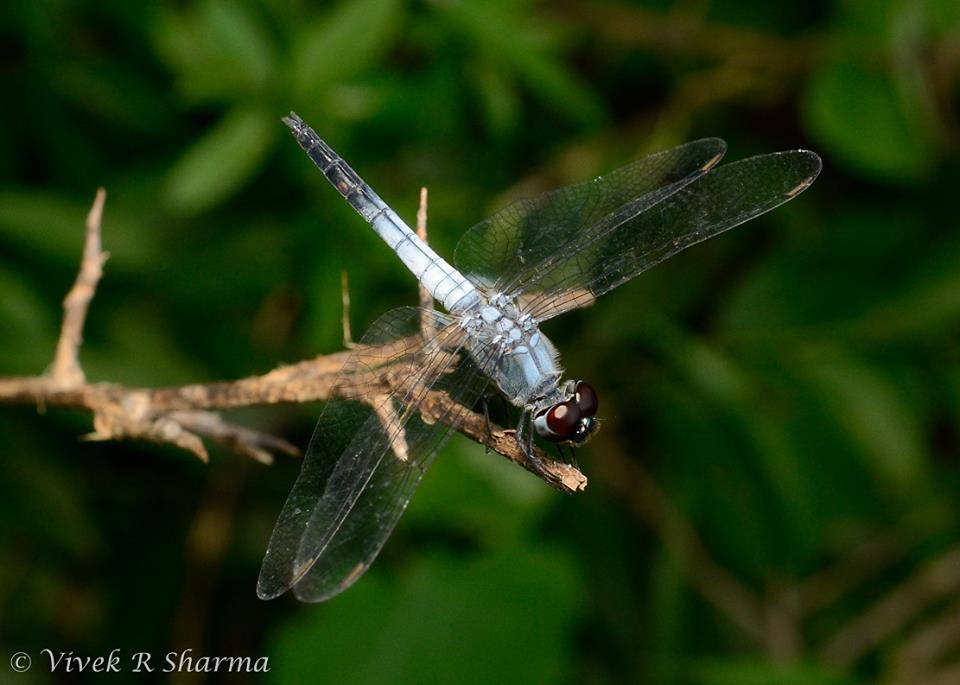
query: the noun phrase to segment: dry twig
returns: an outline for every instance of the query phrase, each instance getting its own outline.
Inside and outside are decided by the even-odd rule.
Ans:
[[[341,272],[341,296],[342,310],[341,314],[342,336],[343,345],[345,349],[352,349],[355,345],[352,336],[350,321],[350,307],[349,284],[347,273],[345,270]]]
[[[960,545],[949,550],[888,593],[841,628],[823,647],[821,654],[824,660],[839,666],[847,667],[855,663],[872,648],[894,633],[934,602],[954,594],[960,589]]]
[[[416,230],[418,237],[425,242],[428,242],[427,233],[427,208],[428,192],[426,187],[422,187],[420,193],[420,202],[417,214]],[[433,297],[427,289],[420,285],[418,289],[419,303],[421,310],[429,310],[433,309]],[[428,316],[424,314],[421,319],[421,331],[426,339],[431,338],[434,331],[432,321]]]
[[[922,675],[931,672],[941,659],[954,653],[960,645],[960,601],[951,601],[944,610],[925,623],[920,625],[899,647],[895,663],[894,676],[891,680],[896,683],[914,683],[923,682]]]
[[[351,352],[344,351],[279,367],[265,374],[232,381],[163,388],[130,388],[119,384],[86,382],[78,357],[85,314],[101,277],[106,254],[101,251],[100,227],[105,193],[99,190],[89,215],[83,259],[76,283],[64,302],[64,321],[54,363],[49,374],[27,377],[0,378],[0,402],[83,409],[92,412],[94,431],[86,438],[96,440],[141,439],[182,447],[206,462],[208,458],[204,438],[268,464],[276,452],[295,454],[299,451],[285,440],[222,420],[216,411],[240,407],[346,399],[362,399],[370,395],[386,394],[395,389],[396,369],[377,369],[337,378]],[[462,415],[454,429],[536,474],[553,487],[569,493],[585,489],[588,480],[578,470],[537,450],[543,469],[530,464],[510,430],[491,425],[488,436],[486,419],[469,408],[456,407],[446,393],[431,391],[420,407],[420,412],[442,422],[445,416]],[[422,197],[425,226],[425,192]]]
[[[101,250],[101,223],[106,194],[105,189],[99,188],[86,221],[85,241],[80,268],[75,283],[63,301],[64,316],[54,361],[49,373],[51,381],[61,387],[69,387],[81,385],[86,381],[79,363],[79,349],[82,342],[82,331],[89,305],[93,297],[102,274],[102,267],[109,255]]]

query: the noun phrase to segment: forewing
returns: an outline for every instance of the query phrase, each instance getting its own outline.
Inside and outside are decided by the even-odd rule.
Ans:
[[[263,599],[275,597],[293,586],[299,599],[318,602],[337,594],[355,581],[373,561],[405,508],[423,474],[447,436],[459,409],[439,409],[433,404],[427,421],[420,415],[421,404],[442,393],[456,404],[470,406],[481,393],[486,380],[460,350],[464,335],[447,315],[408,307],[383,314],[364,337],[338,381],[345,394],[367,397],[368,402],[330,401],[324,409],[308,449],[300,475],[288,497],[270,541],[258,582],[258,593]],[[437,333],[426,342],[418,333],[423,316]],[[389,387],[376,381],[390,375]]]
[[[718,138],[706,138],[653,154],[592,181],[560,189],[510,205],[465,233],[456,249],[455,262],[459,270],[473,282],[486,289],[514,295],[528,274],[551,269],[551,265],[583,231],[595,229],[606,216],[630,203],[633,211],[640,212],[676,192],[699,177],[720,160],[726,148],[725,143]]]
[[[641,213],[616,210],[596,224],[600,228],[583,231],[560,259],[552,263],[549,268],[530,273],[518,298],[521,308],[538,320],[545,320],[571,309],[588,305],[596,298],[682,250],[756,217],[794,198],[814,181],[821,169],[821,159],[812,151],[798,150],[757,156],[718,167]]]

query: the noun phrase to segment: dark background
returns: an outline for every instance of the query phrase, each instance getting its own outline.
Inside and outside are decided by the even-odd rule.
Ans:
[[[586,2],[356,0],[323,5],[275,0],[131,3],[124,0],[14,0],[0,7],[0,374],[40,374],[53,358],[62,297],[76,276],[87,209],[99,184],[109,190],[102,237],[112,255],[86,325],[82,362],[90,380],[153,386],[232,379],[340,348],[340,273],[348,271],[357,333],[389,307],[416,303],[414,280],[304,157],[278,119],[295,108],[405,217],[413,221],[420,185],[429,186],[431,242],[448,257],[462,231],[512,198],[586,179],[658,149],[709,134],[729,140],[728,159],[801,146],[821,153],[825,171],[807,193],[782,209],[682,254],[595,304],[545,325],[572,376],[589,379],[601,393],[604,429],[579,455],[591,487],[570,498],[458,436],[438,459],[374,568],[352,590],[324,605],[258,601],[253,590],[267,538],[299,465],[286,457],[270,468],[216,448],[209,466],[170,446],[82,442],[91,422],[83,413],[31,407],[0,408],[0,682],[56,682],[37,654],[44,648],[86,655],[193,649],[195,655],[268,655],[270,675],[211,678],[279,683],[579,682],[714,685],[960,682],[960,506],[957,501],[960,403],[960,235],[957,230],[960,5],[953,0]],[[245,410],[229,417],[306,445],[320,405]],[[9,653],[31,653],[36,667],[21,677],[8,669]]]

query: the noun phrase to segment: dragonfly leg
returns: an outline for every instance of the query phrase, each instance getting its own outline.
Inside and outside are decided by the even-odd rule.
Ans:
[[[520,420],[516,432],[516,439],[528,463],[534,472],[542,476],[546,472],[543,462],[536,454],[533,449],[533,431],[530,426],[530,421],[528,420],[529,410],[524,409],[521,414]]]
[[[492,426],[489,413],[488,397],[486,393],[481,398],[486,427],[486,433],[484,441],[485,455],[490,452],[489,444],[492,436]]]
[[[527,410],[523,409],[521,414],[517,428],[515,432],[515,436],[519,446],[525,453],[529,450],[525,449],[524,438],[527,426]]]
[[[561,443],[555,443],[554,445],[556,450],[559,457],[559,461],[566,463],[567,461],[566,457],[563,451],[563,447]]]
[[[533,449],[533,438],[534,432],[529,426],[529,421],[528,423],[527,436],[526,453],[528,456],[536,461],[539,466],[540,461],[535,455]]]
[[[555,446],[560,457],[560,461],[567,464],[579,469],[578,461],[576,457],[577,451],[573,445],[562,443],[556,443]]]

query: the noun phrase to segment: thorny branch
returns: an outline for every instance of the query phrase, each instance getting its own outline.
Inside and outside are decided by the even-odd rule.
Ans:
[[[113,383],[88,383],[79,362],[79,352],[86,313],[102,274],[102,266],[108,255],[101,250],[101,222],[106,192],[99,189],[87,220],[85,246],[77,280],[64,302],[64,320],[54,362],[49,372],[38,376],[0,378],[0,402],[81,409],[92,412],[94,431],[86,438],[94,440],[140,439],[179,446],[205,461],[209,460],[204,438],[264,463],[272,463],[272,453],[300,454],[297,448],[285,440],[222,420],[217,411],[240,407],[362,398],[372,391],[385,394],[395,389],[390,385],[399,374],[378,370],[336,379],[351,352],[339,352],[276,368],[264,374],[232,381],[161,388],[133,388]],[[420,406],[421,413],[431,413],[431,419],[452,415],[463,416],[452,428],[541,477],[547,483],[564,492],[582,491],[587,486],[587,478],[575,467],[556,461],[538,449],[542,470],[531,464],[517,443],[512,430],[489,426],[484,416],[464,407],[453,412],[453,401],[443,392],[431,391]],[[420,225],[425,232],[426,192],[421,195]]]

